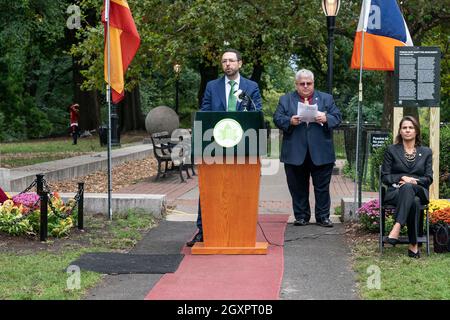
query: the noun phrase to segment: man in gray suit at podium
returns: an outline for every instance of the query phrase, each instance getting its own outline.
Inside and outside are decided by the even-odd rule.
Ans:
[[[228,49],[224,51],[221,60],[221,64],[225,75],[218,79],[208,82],[204,94],[200,111],[244,111],[245,109],[258,111],[262,109],[262,103],[259,88],[257,83],[240,75],[239,71],[242,66],[242,58],[240,52],[234,49]],[[198,231],[192,240],[186,243],[187,247],[191,247],[197,242],[203,242],[203,233],[201,213],[200,200],[199,202],[197,223]],[[243,93],[239,96],[244,98],[239,102],[236,94],[239,89]],[[244,99],[248,99],[245,104]]]

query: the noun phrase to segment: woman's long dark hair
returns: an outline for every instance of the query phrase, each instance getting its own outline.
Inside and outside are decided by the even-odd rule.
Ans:
[[[396,135],[395,143],[400,144],[404,143],[400,133],[402,125],[404,121],[408,121],[412,122],[415,129],[416,134],[415,141],[415,146],[419,146],[422,144],[420,127],[418,122],[414,117],[410,116],[404,116],[400,122],[397,137]]]

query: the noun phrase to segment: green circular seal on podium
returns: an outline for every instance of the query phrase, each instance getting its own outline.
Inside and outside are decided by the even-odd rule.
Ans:
[[[240,124],[234,119],[227,118],[219,121],[215,126],[213,130],[213,135],[216,142],[221,146],[227,148],[233,147],[237,145],[241,140],[243,136],[243,130]]]

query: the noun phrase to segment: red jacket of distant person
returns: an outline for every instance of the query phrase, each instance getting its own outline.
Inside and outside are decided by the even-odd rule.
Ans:
[[[79,106],[78,104],[74,104],[70,106],[70,125],[72,129],[73,132],[77,128],[73,128],[78,126],[79,116]]]

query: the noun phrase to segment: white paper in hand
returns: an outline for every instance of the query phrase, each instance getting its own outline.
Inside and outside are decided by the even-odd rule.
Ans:
[[[315,119],[317,115],[318,109],[318,108],[317,104],[309,105],[302,103],[303,102],[298,102],[297,115],[301,116],[301,121],[306,123],[308,124],[311,122],[315,122]]]

